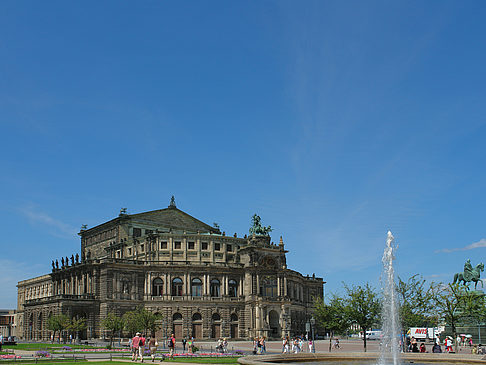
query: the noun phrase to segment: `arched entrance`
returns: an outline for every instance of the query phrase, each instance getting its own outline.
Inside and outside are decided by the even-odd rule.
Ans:
[[[221,336],[221,319],[219,314],[218,313],[214,313],[212,316],[212,326],[211,337],[214,338],[220,338]]]
[[[269,322],[270,330],[269,336],[275,338],[280,338],[281,336],[281,328],[279,320],[279,315],[276,310],[271,310],[268,315],[269,319],[268,324]]]
[[[192,317],[192,335],[195,339],[199,339],[202,338],[202,317],[200,313],[195,313]]]
[[[179,313],[175,313],[173,316],[173,332],[175,336],[175,338],[179,339],[183,337],[182,325],[183,319],[182,315]]]
[[[238,334],[238,318],[237,314],[233,313],[230,318],[231,321],[230,326],[230,337],[234,339],[239,337]]]

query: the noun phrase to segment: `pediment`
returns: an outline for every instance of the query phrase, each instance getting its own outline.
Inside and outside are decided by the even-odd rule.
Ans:
[[[182,230],[190,232],[211,233],[220,234],[220,230],[205,223],[180,210],[176,206],[163,209],[129,215],[130,219],[134,222],[146,223],[159,226],[162,228],[169,228],[175,230]]]

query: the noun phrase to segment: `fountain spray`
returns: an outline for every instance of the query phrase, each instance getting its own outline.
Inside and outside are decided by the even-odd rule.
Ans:
[[[393,262],[395,258],[394,251],[398,247],[393,244],[394,240],[392,233],[388,231],[385,250],[382,258],[383,270],[381,280],[383,295],[382,320],[382,328],[383,334],[379,364],[384,365],[388,363],[395,365],[399,365],[400,350],[399,345],[400,327],[397,296],[395,285],[395,276]]]

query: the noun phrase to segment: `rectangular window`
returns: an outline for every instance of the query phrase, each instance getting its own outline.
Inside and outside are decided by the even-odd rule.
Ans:
[[[141,244],[140,247],[140,252],[144,252],[144,244]]]
[[[201,245],[201,250],[208,250],[208,242],[202,242]]]
[[[214,243],[214,250],[216,251],[220,251],[221,247],[220,248],[220,243]]]
[[[150,230],[146,229],[145,232],[146,235],[152,234],[153,232],[153,230]]]
[[[133,236],[136,237],[140,237],[141,235],[141,229],[139,228],[133,228]]]
[[[181,249],[181,242],[179,241],[175,241],[174,244],[174,249],[177,249],[175,250]]]
[[[195,242],[188,242],[188,249],[190,250],[194,250],[195,248]]]
[[[132,248],[128,248],[128,256],[131,256],[132,254]]]
[[[167,249],[168,246],[166,241],[164,241],[160,243],[160,249],[164,250]]]
[[[228,244],[227,245],[227,250],[228,252],[232,252],[233,249],[232,245]]]

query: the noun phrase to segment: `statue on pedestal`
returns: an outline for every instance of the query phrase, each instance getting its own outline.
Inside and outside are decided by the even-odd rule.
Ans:
[[[469,259],[468,259],[464,265],[464,271],[460,273],[455,273],[453,284],[457,282],[461,282],[468,287],[469,283],[474,282],[475,284],[475,291],[477,288],[477,282],[481,282],[481,286],[483,287],[482,281],[480,278],[480,274],[484,269],[484,264],[480,263],[473,268]]]
[[[261,225],[261,218],[256,214],[255,213],[252,217],[252,225],[249,230],[249,233],[255,235],[265,236],[269,236],[269,234],[272,230],[271,226],[265,227]]]

